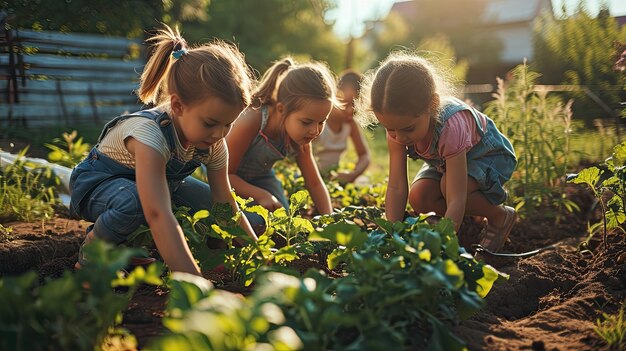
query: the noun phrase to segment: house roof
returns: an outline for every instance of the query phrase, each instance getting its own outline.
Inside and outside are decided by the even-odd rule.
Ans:
[[[550,0],[479,0],[482,1],[487,1],[487,6],[484,15],[485,22],[492,24],[504,24],[522,22],[531,22],[540,14],[543,9],[552,10]],[[395,13],[410,21],[418,19],[418,10],[420,6],[420,2],[429,1],[433,0],[412,0],[410,1],[402,1],[394,3],[390,9],[390,13]]]

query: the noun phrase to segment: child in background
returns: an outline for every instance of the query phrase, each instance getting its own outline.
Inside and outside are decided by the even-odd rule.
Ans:
[[[328,174],[332,171],[338,168],[341,156],[347,148],[348,137],[350,137],[358,155],[358,160],[353,170],[349,172],[343,171],[338,172],[332,177],[344,182],[352,182],[363,173],[368,166],[370,161],[370,156],[365,139],[361,133],[359,127],[353,119],[354,111],[354,101],[359,95],[362,76],[358,73],[349,69],[341,75],[338,85],[338,95],[344,104],[344,108],[334,107],[331,112],[324,129],[319,137],[314,143],[314,153],[318,162],[318,165],[322,174]]]
[[[319,63],[296,64],[291,58],[285,58],[273,64],[263,76],[259,86],[253,94],[251,106],[244,110],[226,139],[230,157],[229,172],[230,180],[237,194],[244,198],[252,198],[254,202],[271,211],[281,207],[288,208],[289,204],[282,185],[275,175],[273,168],[274,162],[287,157],[294,157],[304,178],[305,185],[320,213],[329,214],[332,210],[330,198],[314,160],[311,149],[311,142],[320,135],[332,107],[337,105],[335,95],[335,82],[327,68]],[[260,217],[252,214],[247,214],[253,225],[264,225]]]
[[[251,76],[242,56],[235,48],[220,42],[189,48],[179,32],[166,27],[148,41],[154,42],[155,49],[142,74],[138,95],[144,104],[154,103],[157,107],[114,118],[104,128],[95,146],[85,160],[76,166],[71,176],[70,185],[72,191],[70,209],[72,213],[95,224],[90,226],[83,246],[97,237],[117,244],[121,243],[143,223],[149,226],[156,246],[170,270],[201,275],[199,268],[191,254],[182,231],[172,212],[172,204],[190,207],[193,212],[203,209],[210,209],[212,202],[230,204],[235,213],[239,210],[231,193],[227,170],[228,155],[224,138],[237,116],[250,101]],[[190,176],[203,162],[208,170],[208,185]],[[240,216],[240,226],[256,241],[256,237],[245,216]],[[89,262],[80,249],[76,269]]]
[[[494,252],[502,248],[516,220],[516,211],[511,207],[502,205],[507,195],[502,186],[511,176],[518,162],[510,142],[496,127],[491,119],[451,95],[452,90],[429,62],[420,57],[407,54],[396,53],[389,56],[379,67],[362,95],[363,101],[373,113],[363,115],[363,124],[377,120],[386,130],[390,161],[388,187],[386,195],[386,215],[389,221],[403,220],[407,199],[417,213],[433,212],[453,220],[457,232],[464,215],[485,216],[489,223],[482,234],[481,245]],[[417,174],[409,190],[407,183],[407,157],[426,161]]]

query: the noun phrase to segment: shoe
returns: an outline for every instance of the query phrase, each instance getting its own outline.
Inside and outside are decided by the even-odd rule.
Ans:
[[[93,232],[89,231],[90,228],[88,228],[88,231],[86,236],[84,240],[79,249],[77,262],[75,263],[74,268],[75,269],[80,269],[87,264],[87,261],[84,254],[83,249],[86,245],[90,244],[95,238],[95,234],[89,235]]]
[[[84,246],[90,244],[95,238],[95,234],[90,236],[88,232],[85,238],[79,249],[78,259],[74,266],[74,269],[80,269],[85,266],[88,262],[84,254],[83,250]],[[130,268],[137,266],[146,266],[152,263],[156,262],[156,258],[148,257],[142,256],[144,257],[131,257],[129,263]]]
[[[498,252],[504,245],[517,219],[517,214],[514,208],[507,206],[502,206],[506,213],[506,216],[502,227],[496,227],[493,225],[488,224],[484,230],[479,244],[486,249],[493,252]]]

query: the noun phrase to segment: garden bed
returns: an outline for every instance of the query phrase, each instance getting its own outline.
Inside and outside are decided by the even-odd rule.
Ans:
[[[603,342],[593,330],[596,320],[603,312],[614,313],[625,297],[626,275],[626,263],[618,258],[626,249],[624,235],[610,234],[608,252],[598,240],[591,240],[591,254],[582,254],[576,246],[586,238],[586,217],[580,214],[561,214],[561,221],[556,225],[554,218],[542,218],[546,211],[538,211],[536,217],[520,219],[503,251],[523,252],[554,244],[551,248],[531,257],[522,259],[505,258],[489,261],[498,269],[510,275],[509,281],[498,282],[487,297],[487,304],[479,313],[454,328],[454,332],[468,343],[470,350],[588,350],[602,348]],[[59,214],[50,221],[43,223],[30,223],[10,222],[2,225],[13,229],[0,243],[0,276],[15,275],[30,269],[36,269],[42,278],[56,278],[65,270],[72,269],[88,222],[68,219]],[[125,312],[122,325],[137,337],[140,346],[145,346],[150,340],[166,331],[161,324],[168,292],[163,287],[143,286],[138,290]],[[245,295],[250,291],[229,281],[223,272],[205,272],[205,276],[218,287]],[[590,212],[588,207],[591,202],[586,192],[571,187],[569,197],[580,205],[582,214]],[[315,257],[308,257],[294,264],[301,270],[312,267],[322,268],[323,263]],[[475,239],[476,229],[469,226],[460,241],[467,246]]]

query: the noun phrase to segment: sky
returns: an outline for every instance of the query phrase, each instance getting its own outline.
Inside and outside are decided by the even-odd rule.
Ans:
[[[360,36],[364,29],[364,21],[381,18],[385,17],[393,3],[401,0],[335,0],[338,4],[337,8],[327,14],[327,19],[336,21],[334,28],[337,34],[343,38],[348,38],[351,34],[356,37]],[[610,11],[613,16],[621,16],[626,15],[626,0],[586,0],[587,7],[594,16],[603,2],[608,4]],[[569,9],[575,9],[580,0],[552,0],[553,7],[556,15],[560,15],[561,5],[564,1]]]

